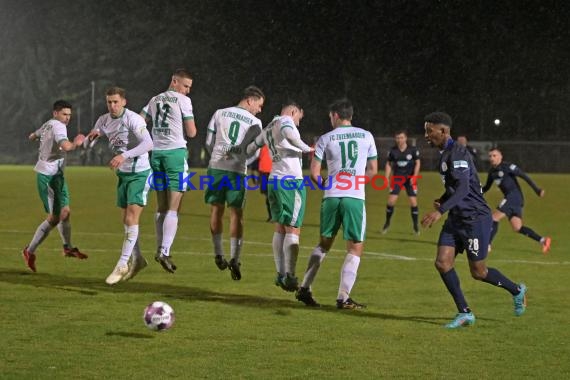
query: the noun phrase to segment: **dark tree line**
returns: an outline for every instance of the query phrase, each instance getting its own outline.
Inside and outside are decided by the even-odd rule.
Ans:
[[[305,133],[319,134],[328,129],[326,107],[333,98],[348,96],[356,105],[357,123],[384,137],[404,127],[414,134],[422,134],[422,115],[435,110],[445,110],[454,116],[458,132],[467,134],[473,139],[567,140],[570,109],[570,44],[569,5],[562,1],[427,1],[285,0],[263,1],[239,0],[143,1],[139,0],[99,1],[28,0],[16,2],[2,1],[0,47],[0,116],[4,138],[0,143],[0,161],[29,162],[36,156],[24,137],[49,117],[51,103],[58,98],[68,98],[75,106],[75,115],[70,127],[71,135],[76,133],[79,107],[82,133],[89,130],[91,121],[91,81],[95,83],[95,117],[105,112],[104,89],[112,84],[127,88],[130,108],[138,111],[150,97],[165,89],[172,71],[178,67],[188,67],[195,76],[192,98],[199,128],[203,131],[214,109],[235,103],[245,85],[255,84],[263,88],[268,97],[262,119],[267,123],[285,99],[294,98],[306,108],[302,129]],[[495,117],[503,120],[500,128],[493,125]],[[198,139],[191,145],[198,148],[202,140]]]

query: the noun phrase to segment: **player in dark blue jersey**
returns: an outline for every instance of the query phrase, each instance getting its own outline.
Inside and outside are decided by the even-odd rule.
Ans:
[[[487,192],[495,181],[504,196],[504,198],[493,213],[493,223],[490,241],[491,243],[498,230],[499,221],[507,216],[514,231],[522,234],[540,243],[544,254],[549,252],[551,244],[551,238],[541,236],[532,229],[523,225],[522,212],[524,201],[523,195],[519,184],[516,177],[524,179],[531,187],[538,196],[543,197],[546,192],[534,183],[527,174],[514,164],[503,161],[501,150],[494,148],[489,151],[489,158],[491,166],[483,192]]]
[[[402,188],[405,188],[409,199],[414,233],[419,236],[418,219],[417,192],[417,178],[419,175],[420,167],[419,150],[415,147],[407,146],[407,134],[404,130],[396,132],[395,137],[396,145],[389,150],[385,170],[385,178],[390,181],[390,195],[389,193],[386,209],[386,220],[382,230],[382,234],[387,234],[394,211],[394,206],[398,198],[398,195]]]
[[[435,210],[425,215],[421,221],[422,226],[430,227],[441,218],[444,213],[449,211],[448,217],[443,226],[439,236],[435,265],[445,285],[452,296],[459,312],[450,323],[446,324],[447,329],[471,325],[475,323],[475,317],[468,305],[461,290],[459,278],[454,268],[456,254],[466,251],[472,278],[503,288],[513,295],[515,316],[521,316],[526,310],[526,285],[514,283],[496,269],[487,267],[485,262],[492,224],[491,211],[482,195],[480,183],[470,154],[465,147],[454,142],[450,135],[452,120],[448,114],[441,112],[434,112],[425,117],[425,136],[428,143],[442,151],[438,167],[445,187],[445,192],[440,198],[434,201]]]

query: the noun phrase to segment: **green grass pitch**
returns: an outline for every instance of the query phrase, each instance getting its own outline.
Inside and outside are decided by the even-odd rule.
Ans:
[[[489,379],[534,378],[557,379],[570,378],[570,283],[568,175],[533,174],[533,179],[547,191],[546,198],[537,198],[523,182],[526,199],[524,222],[541,234],[550,235],[554,241],[549,256],[542,255],[539,244],[511,231],[507,221],[502,221],[488,263],[516,281],[524,281],[529,289],[527,314],[515,318],[510,295],[504,290],[470,279],[465,257],[458,256],[457,268],[466,297],[478,319],[474,327],[448,332],[442,326],[456,314],[453,303],[433,265],[437,238],[442,222],[414,237],[406,195],[400,197],[389,234],[381,235],[387,192],[367,190],[368,229],[365,250],[352,296],[369,307],[361,311],[337,311],[334,306],[345,244],[339,239],[324,263],[314,285],[314,296],[324,306],[318,309],[307,308],[273,284],[275,273],[271,248],[273,226],[265,221],[265,209],[262,196],[254,190],[248,194],[241,281],[232,281],[228,271],[221,272],[214,265],[209,230],[209,211],[199,190],[186,194],[172,256],[180,269],[172,276],[153,261],[155,195],[142,215],[140,241],[150,265],[132,281],[108,287],[104,281],[119,257],[123,231],[119,209],[115,207],[115,176],[109,169],[69,167],[66,173],[71,192],[73,243],[90,255],[88,261],[62,258],[60,238],[55,229],[37,252],[37,273],[28,272],[20,253],[45,215],[35,188],[35,175],[31,167],[0,166],[0,257],[0,304],[2,327],[0,350],[0,379],[183,378],[303,379],[456,378]],[[307,213],[301,239],[298,275],[302,276],[309,252],[318,240],[321,191],[309,191]],[[173,305],[177,321],[170,331],[156,333],[146,329],[142,320],[143,307],[158,299]],[[424,214],[443,189],[437,173],[424,173],[419,183],[420,214]],[[500,201],[500,192],[495,186],[486,197],[493,208]]]

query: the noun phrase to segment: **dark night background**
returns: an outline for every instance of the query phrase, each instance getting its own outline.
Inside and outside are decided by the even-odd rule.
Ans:
[[[72,137],[78,128],[87,133],[92,120],[106,111],[103,92],[109,85],[120,85],[128,90],[129,108],[139,111],[149,98],[166,89],[173,69],[186,66],[195,76],[191,96],[200,136],[189,144],[196,155],[205,136],[205,127],[215,109],[236,103],[243,88],[254,83],[264,90],[268,98],[261,119],[267,123],[287,98],[293,98],[303,105],[307,114],[300,127],[306,138],[328,130],[327,106],[333,99],[347,95],[356,106],[355,124],[371,130],[375,135],[389,137],[396,129],[407,128],[412,136],[423,138],[423,115],[441,109],[454,116],[454,134],[467,134],[471,140],[500,141],[552,141],[531,149],[553,150],[548,147],[556,141],[559,152],[570,152],[570,67],[570,5],[565,1],[459,1],[229,0],[145,1],[141,0],[61,1],[0,1],[0,121],[4,138],[0,143],[0,162],[34,162],[37,150],[25,138],[51,116],[51,105],[57,98],[68,98],[75,106],[69,130]],[[91,81],[95,83],[95,116],[91,112]],[[493,124],[495,117],[503,121],[498,127]]]

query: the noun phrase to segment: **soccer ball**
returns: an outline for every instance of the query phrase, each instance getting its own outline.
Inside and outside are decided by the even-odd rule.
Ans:
[[[170,328],[174,324],[175,318],[174,311],[172,307],[166,303],[159,301],[155,301],[147,306],[144,311],[143,318],[145,324],[149,329],[157,331],[165,330]]]

